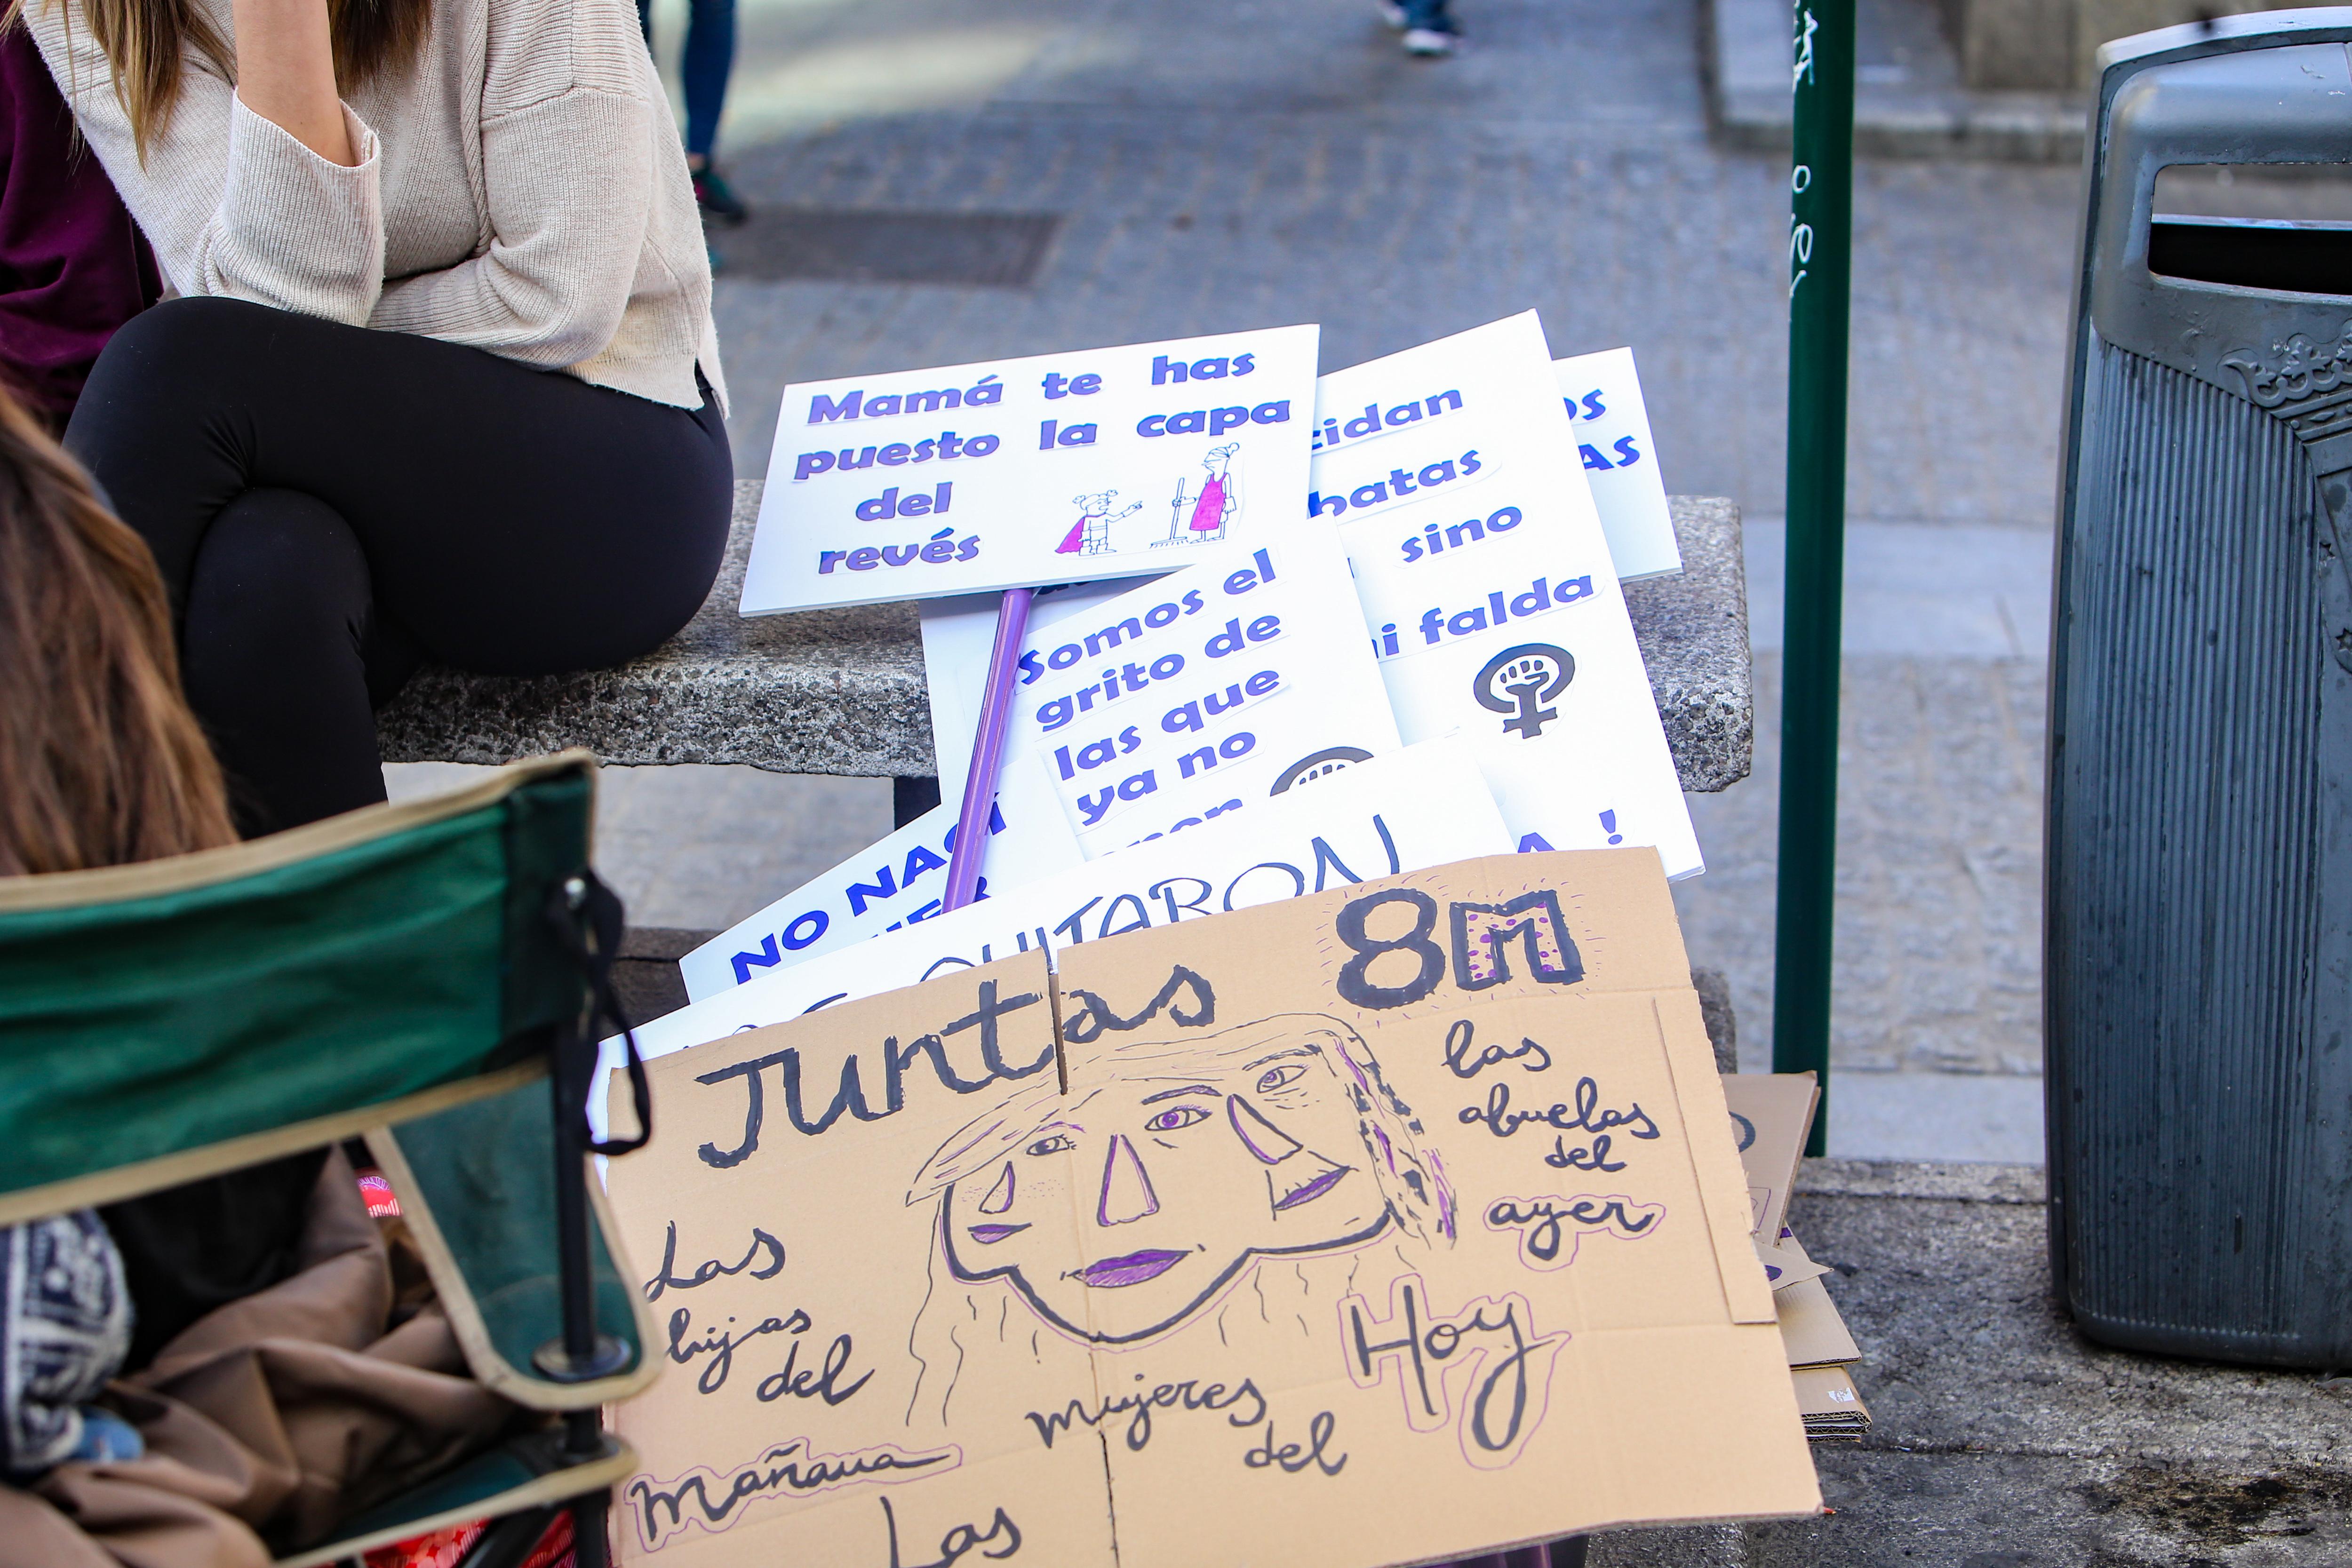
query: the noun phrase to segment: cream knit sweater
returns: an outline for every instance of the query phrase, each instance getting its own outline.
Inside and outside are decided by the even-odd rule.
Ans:
[[[359,88],[345,106],[358,167],[328,162],[237,99],[232,84],[191,55],[173,119],[140,160],[104,55],[92,41],[78,0],[26,0],[25,16],[85,136],[152,245],[165,277],[179,294],[230,297],[354,325],[436,337],[671,405],[698,407],[697,363],[724,404],[705,246],[675,123],[627,0],[434,0],[431,36],[407,72]],[[198,0],[226,39],[232,36],[229,0]]]

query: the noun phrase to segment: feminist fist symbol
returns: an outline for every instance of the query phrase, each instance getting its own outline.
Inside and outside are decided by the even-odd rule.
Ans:
[[[1567,651],[1553,644],[1521,644],[1504,650],[1488,662],[1473,680],[1473,695],[1487,709],[1507,715],[1503,728],[1530,740],[1539,735],[1545,723],[1559,718],[1559,710],[1540,706],[1563,691],[1574,675],[1574,660]]]

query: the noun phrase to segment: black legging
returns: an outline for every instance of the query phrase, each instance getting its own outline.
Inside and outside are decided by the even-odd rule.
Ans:
[[[668,406],[434,339],[354,328],[232,300],[188,298],[134,317],[100,356],[64,439],[153,550],[180,619],[185,688],[230,777],[241,828],[249,834],[300,824],[384,798],[373,714],[426,660],[480,674],[522,675],[608,666],[653,649],[685,623],[707,595],[723,554],[731,505],[732,465],[722,418],[708,392],[698,411]]]

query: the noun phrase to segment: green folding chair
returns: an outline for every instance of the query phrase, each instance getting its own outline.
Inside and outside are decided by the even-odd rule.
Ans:
[[[649,1308],[623,1270],[587,1155],[628,1153],[647,1135],[645,1077],[630,1046],[638,1130],[633,1138],[594,1144],[584,1114],[601,1018],[619,1023],[608,977],[620,936],[620,904],[588,869],[595,763],[578,751],[509,768],[479,784],[434,798],[372,808],[242,845],[131,866],[0,881],[0,1224],[115,1201],[359,1134],[392,1183],[475,1376],[500,1396],[562,1417],[344,1525],[341,1540],[280,1559],[285,1568],[340,1562],[377,1545],[484,1517],[499,1518],[470,1563],[517,1561],[560,1507],[573,1510],[582,1568],[604,1568],[610,1490],[635,1458],[600,1427],[597,1407],[642,1391],[659,1369]]]

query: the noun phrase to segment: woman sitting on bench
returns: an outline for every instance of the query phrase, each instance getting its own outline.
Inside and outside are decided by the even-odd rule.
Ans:
[[[384,798],[372,712],[426,660],[484,674],[530,674],[608,665],[652,650],[694,614],[715,576],[726,539],[732,477],[703,238],[672,119],[627,0],[19,0],[46,62],[179,296],[125,326],[96,365],[65,440],[154,553],[173,600],[188,694],[227,770],[242,831],[272,831]]]

